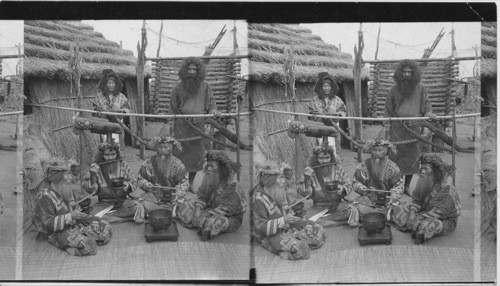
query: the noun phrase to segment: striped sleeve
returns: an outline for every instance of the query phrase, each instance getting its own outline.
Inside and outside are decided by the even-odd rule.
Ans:
[[[263,201],[261,197],[256,197],[254,201],[254,208],[253,212],[254,216],[254,231],[258,234],[263,237],[267,237],[272,236],[278,233],[285,225],[284,217],[280,217],[275,219],[269,219],[269,212],[264,201]]]
[[[143,164],[140,168],[139,173],[137,179],[137,186],[142,189],[143,189],[148,182],[152,183],[153,179],[153,174],[148,165],[148,164],[150,161],[149,157]]]
[[[53,201],[54,198],[50,197],[54,195],[48,192],[47,192],[43,194],[40,200],[40,204],[41,218],[43,226],[47,231],[51,233],[60,231],[64,229],[72,220],[71,213],[67,213],[62,215],[56,215],[56,208]]]
[[[337,178],[339,178],[339,181],[341,185],[344,190],[346,195],[349,195],[352,191],[351,181],[350,180],[344,168],[340,165],[338,165],[338,171]]]

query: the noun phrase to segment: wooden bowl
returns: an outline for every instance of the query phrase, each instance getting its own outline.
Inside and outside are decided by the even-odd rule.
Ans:
[[[362,225],[365,230],[369,233],[376,233],[380,232],[385,228],[387,220],[386,216],[384,213],[376,212],[370,212],[372,213],[368,213],[361,216]]]
[[[119,178],[114,178],[110,179],[111,183],[111,187],[117,188],[122,187],[124,186],[125,178],[123,177],[117,177]]]
[[[148,221],[155,231],[167,229],[171,224],[172,222],[172,212],[166,209],[157,209],[150,211],[148,214]]]

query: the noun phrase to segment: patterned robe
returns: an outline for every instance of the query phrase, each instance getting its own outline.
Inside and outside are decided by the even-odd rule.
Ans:
[[[371,178],[368,170],[368,166],[370,163],[371,157],[359,165],[355,171],[353,178],[353,190],[362,196],[355,199],[359,204],[355,205],[362,215],[363,214],[375,211],[384,212],[388,211],[385,206],[389,201],[388,195],[395,194],[400,197],[402,195],[404,188],[403,180],[398,167],[395,163],[388,159],[385,162],[385,168],[383,168],[379,182],[374,182]],[[365,192],[361,190],[362,186],[366,186],[368,188],[373,188],[381,190],[387,190],[391,192],[391,194],[380,192],[367,191]]]
[[[99,105],[103,107],[105,111],[110,112],[116,112],[131,113],[131,108],[129,102],[127,98],[124,94],[120,93],[116,95],[110,94],[109,96],[105,96],[102,91],[99,91],[97,95],[97,100]],[[121,150],[124,150],[125,145],[124,138],[124,131],[120,134],[112,134],[112,138],[116,140],[114,141],[120,143]],[[101,140],[104,141],[106,140],[106,135],[101,135]],[[108,120],[112,121],[107,116]]]
[[[215,236],[221,233],[228,232],[234,232],[241,226],[243,217],[246,210],[246,204],[242,188],[235,180],[224,185],[222,185],[216,190],[210,193],[206,190],[198,190],[197,198],[195,200],[188,198],[182,203],[177,206],[178,210],[177,214],[184,226],[189,227],[196,227],[202,230],[210,231],[211,235]],[[199,225],[193,225],[194,211],[197,206],[201,207],[202,211]]]
[[[424,234],[424,242],[432,238],[432,237],[449,235],[456,227],[461,211],[461,204],[457,193],[454,187],[450,183],[444,182],[435,185],[433,189],[427,194],[421,191],[414,192],[412,196],[412,202],[408,204],[402,204],[392,209],[394,210],[392,219],[401,231],[412,231],[414,235],[419,234]],[[416,214],[414,220],[409,220],[409,214],[410,210],[414,210]]]
[[[170,114],[203,114],[210,113],[216,110],[216,104],[210,86],[206,81],[201,81],[197,96],[191,96],[187,94],[180,83],[176,85],[172,92],[170,100]],[[196,172],[202,170],[203,161],[203,157],[205,150],[204,139],[182,142],[183,151],[175,151],[174,155],[182,161],[186,168],[186,172]],[[176,118],[174,126],[175,134],[175,138],[179,139],[195,137],[199,136],[188,123],[189,119],[198,129],[205,130],[204,118]]]
[[[395,85],[389,91],[386,99],[385,114],[386,117],[420,117],[432,112],[432,106],[425,88],[422,84],[417,84],[415,88],[413,96],[409,99],[402,98],[398,93]],[[398,165],[402,175],[415,174],[419,172],[420,164],[419,159],[421,152],[421,146],[420,141],[413,143],[396,145],[398,151],[396,155],[388,157]],[[416,139],[402,127],[401,121],[393,121],[390,125],[390,141],[393,142]],[[409,121],[409,128],[418,134],[421,134],[420,127],[416,121]]]
[[[126,162],[122,161],[121,162],[111,163],[112,164],[118,164],[118,167],[115,173],[105,174],[103,173],[100,167],[97,172],[96,181],[92,182],[90,172],[84,177],[83,187],[87,192],[91,193],[97,191],[97,195],[100,201],[109,201],[111,202],[117,199],[117,197],[124,200],[127,194],[124,192],[114,192],[110,188],[111,183],[111,179],[122,177],[128,182],[131,188],[127,191],[132,192],[135,186],[133,179],[133,174],[129,166]]]
[[[179,159],[172,155],[167,158],[167,171],[163,175],[166,180],[168,184],[167,187],[175,187],[182,184],[182,190],[186,192],[189,187],[189,182],[188,182],[186,170],[183,163]],[[139,188],[143,188],[147,182],[154,184],[161,185],[159,178],[157,177],[152,163],[153,157],[157,158],[157,155],[154,156],[147,159],[142,165],[139,171],[137,179],[137,184]]]
[[[324,228],[320,225],[308,220],[304,219],[292,225],[286,224],[284,217],[285,213],[280,205],[279,205],[268,195],[263,191],[262,187],[258,186],[254,189],[254,194],[252,200],[253,217],[252,234],[265,249],[278,254],[281,258],[291,260],[308,259],[310,255],[310,249],[316,249],[322,246],[326,238]]]
[[[340,164],[336,164],[331,166],[331,171],[326,178],[317,179],[317,172],[314,171],[315,169],[311,167],[306,167],[305,173],[313,174],[309,177],[311,182],[306,182],[307,185],[312,184],[313,186],[313,192],[311,196],[314,204],[315,205],[331,207],[338,201],[343,197],[349,194],[352,189],[350,180],[344,168]],[[339,181],[339,186],[343,191],[343,195],[338,195],[336,190],[334,193],[328,191],[321,185],[320,181],[335,181],[333,180]],[[299,188],[298,193],[304,197],[308,195],[305,191]]]
[[[344,118],[347,114],[347,109],[345,104],[340,97],[336,96],[332,99],[328,98],[320,99],[317,95],[313,97],[312,106],[323,115],[328,115],[339,114]],[[338,158],[340,154],[341,144],[341,136],[343,136],[339,134],[334,138],[335,142],[335,149]],[[333,124],[339,125],[338,120],[333,120]],[[332,146],[332,144],[328,144]]]
[[[54,191],[48,181],[43,181],[39,188],[40,190],[37,196],[37,205],[34,210],[33,223],[37,231],[47,237],[48,241],[53,245],[62,250],[66,251],[70,254],[78,256],[92,255],[96,254],[96,246],[107,244],[111,238],[111,226],[106,222],[98,218],[92,217],[76,222],[71,215],[71,208],[58,193]]]

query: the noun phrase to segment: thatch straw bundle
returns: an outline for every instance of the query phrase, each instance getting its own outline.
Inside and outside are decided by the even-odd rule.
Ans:
[[[497,194],[497,186],[496,182],[497,174],[496,168],[497,148],[497,136],[496,123],[497,119],[495,115],[487,117],[481,118],[481,199],[481,204],[482,230],[485,231],[490,228],[496,234],[496,216]]]
[[[297,25],[273,24],[249,24],[249,39],[248,44],[249,48],[249,52],[253,57],[249,63],[250,80],[254,81],[285,83],[285,74],[283,70],[283,64],[285,61],[284,51],[292,46],[296,61],[295,76],[297,82],[304,82],[314,83],[317,79],[317,75],[321,72],[328,72],[337,80],[352,80],[353,59],[350,54],[339,52],[337,47],[333,45],[325,43],[319,36],[312,34],[311,30]],[[368,69],[362,69],[362,80],[368,79]]]
[[[481,54],[483,58],[481,62],[481,77],[487,79],[496,77],[497,71],[496,55],[497,43],[496,45],[497,38],[496,23],[481,23]]]

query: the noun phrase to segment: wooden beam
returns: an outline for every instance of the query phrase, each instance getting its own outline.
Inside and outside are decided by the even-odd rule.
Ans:
[[[364,48],[364,44],[362,28],[362,23],[360,26],[358,33],[358,45],[354,47],[355,61],[355,65],[353,70],[354,80],[354,88],[356,107],[356,116],[362,117],[362,109],[361,86],[361,77],[362,57],[362,53]],[[356,121],[356,141],[362,141],[361,131],[362,127],[362,121]],[[361,148],[357,148],[358,162],[362,163],[362,154],[363,152]]]
[[[137,83],[139,101],[138,110],[139,113],[144,113],[144,67],[146,59],[145,52],[147,46],[146,23],[145,19],[143,22],[143,26],[141,30],[141,42],[137,44],[138,57],[136,69]],[[144,138],[144,130],[145,126],[144,117],[137,118],[138,126],[137,125],[139,138]],[[141,143],[140,150],[140,157],[143,161],[145,158],[145,145]]]
[[[455,57],[451,58],[442,58],[422,59],[412,59],[412,61],[421,62],[440,62],[453,61],[457,61],[476,60],[481,59],[481,57]],[[403,59],[399,59],[397,60],[372,60],[362,61],[363,64],[367,64],[366,63],[370,64],[391,63],[396,63],[402,60]]]
[[[204,59],[237,59],[252,58],[252,55],[234,55],[230,56],[206,56],[196,57],[203,60]],[[155,61],[174,60],[183,60],[189,58],[187,57],[168,57],[160,58],[162,57],[158,57],[156,58],[146,58],[146,61]]]

